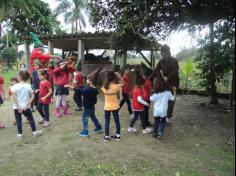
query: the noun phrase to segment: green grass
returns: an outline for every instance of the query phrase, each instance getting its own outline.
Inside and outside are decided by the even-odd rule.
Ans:
[[[18,72],[18,70],[11,70],[7,71],[3,73],[0,74],[4,77],[5,85],[3,86],[8,87],[10,86],[10,78],[12,77],[16,77]]]

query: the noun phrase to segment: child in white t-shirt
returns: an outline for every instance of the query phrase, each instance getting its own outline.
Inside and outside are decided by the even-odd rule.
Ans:
[[[166,120],[168,107],[168,102],[170,101],[174,101],[176,96],[176,88],[174,88],[174,95],[169,91],[167,90],[166,85],[164,82],[159,84],[153,94],[150,98],[150,101],[154,102],[154,107],[153,114],[154,118],[153,135],[154,138],[161,137],[163,137],[166,124]],[[160,131],[159,129],[160,127]]]
[[[22,70],[21,72],[20,70],[18,77],[19,83],[16,84],[12,86],[11,90],[14,103],[13,105],[14,113],[16,121],[17,129],[18,133],[17,136],[20,140],[21,139],[23,135],[22,126],[22,114],[27,117],[33,133],[33,137],[37,137],[41,135],[42,133],[42,131],[38,131],[37,132],[35,123],[34,118],[30,109],[30,106],[31,104],[34,100],[34,93],[32,89],[30,84],[27,83],[30,77],[30,75],[27,70]]]

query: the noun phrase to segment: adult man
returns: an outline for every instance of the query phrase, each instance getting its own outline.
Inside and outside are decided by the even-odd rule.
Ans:
[[[161,57],[162,58],[159,62],[151,77],[154,78],[156,77],[157,81],[158,79],[158,77],[162,77],[165,81],[166,82],[169,89],[172,93],[174,87],[177,88],[179,87],[179,81],[180,83],[179,76],[179,65],[177,60],[171,56],[171,54],[169,46],[165,45],[164,44],[161,48],[161,53],[160,51]],[[170,123],[170,119],[172,116],[174,108],[175,102],[176,101],[171,101],[168,103],[167,122]],[[158,81],[157,82],[158,85]]]

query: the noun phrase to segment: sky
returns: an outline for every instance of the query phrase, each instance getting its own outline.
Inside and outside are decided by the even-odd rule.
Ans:
[[[168,36],[166,40],[159,43],[164,44],[166,44],[170,46],[172,54],[173,55],[175,56],[178,52],[185,48],[190,48],[197,45],[197,38],[203,35],[207,31],[204,31],[194,36],[193,36],[186,31],[182,31],[178,32],[175,32]],[[47,3],[48,3],[51,9],[54,10],[57,6],[58,3],[57,0],[42,0]],[[58,18],[62,25],[62,27],[68,31],[70,31],[70,26],[65,24],[64,21],[63,15],[59,15]],[[86,17],[87,25],[84,29],[85,32],[93,32],[97,31],[90,25],[88,17],[87,19]]]

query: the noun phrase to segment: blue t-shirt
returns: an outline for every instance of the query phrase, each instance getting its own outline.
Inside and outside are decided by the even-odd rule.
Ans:
[[[99,93],[97,89],[89,86],[84,86],[86,87],[78,88],[73,89],[78,93],[82,94],[83,96],[83,105],[85,109],[91,109],[95,108],[95,104],[97,103],[97,96]]]

